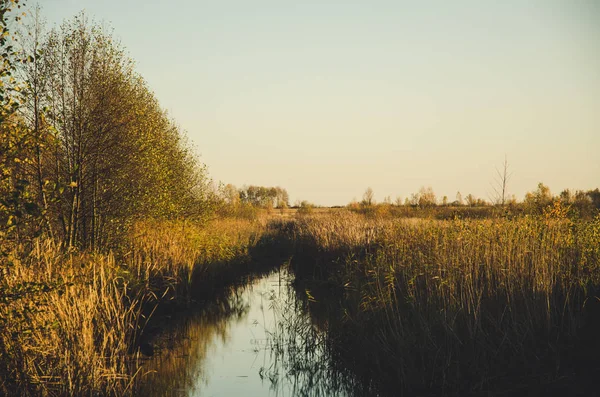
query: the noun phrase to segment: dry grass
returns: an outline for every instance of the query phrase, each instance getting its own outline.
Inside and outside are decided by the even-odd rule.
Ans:
[[[0,349],[2,353],[2,391],[8,395],[15,393],[26,395],[69,395],[93,392],[102,392],[111,395],[125,395],[130,380],[125,359],[139,309],[139,298],[127,299],[127,284],[118,274],[118,268],[112,255],[63,254],[51,241],[36,241],[35,248],[24,260],[13,258],[12,265],[4,268],[5,272],[1,285],[6,299],[0,305],[0,316],[3,320],[0,332]]]
[[[233,264],[247,260],[249,250],[257,241],[264,228],[260,223],[238,220],[219,220],[203,227],[189,223],[179,222],[168,223],[148,222],[137,224],[124,253],[114,254],[65,253],[49,240],[36,240],[32,247],[19,247],[2,260],[2,278],[0,282],[0,394],[15,395],[126,395],[132,393],[133,376],[136,370],[135,354],[131,354],[136,335],[148,319],[143,317],[162,299],[183,300],[189,296],[193,275],[207,275],[221,264],[234,268]]]
[[[467,392],[492,388],[511,380],[510,387],[555,380],[575,365],[585,365],[598,352],[591,336],[599,328],[596,319],[600,313],[596,290],[600,280],[600,219],[575,222],[548,211],[545,217],[508,219],[439,221],[431,220],[385,220],[340,213],[325,217],[306,217],[296,220],[289,233],[296,246],[296,273],[305,278],[316,278],[342,290],[345,314],[340,330],[351,343],[366,347],[365,368],[384,384],[406,391],[421,391],[435,389]],[[318,292],[313,290],[314,300],[319,300]]]

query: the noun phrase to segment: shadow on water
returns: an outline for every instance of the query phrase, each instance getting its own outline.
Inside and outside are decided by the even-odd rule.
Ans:
[[[205,302],[195,310],[173,316],[173,320],[155,339],[156,353],[144,361],[138,383],[138,394],[152,396],[228,396],[233,395],[256,396],[340,396],[373,395],[369,388],[362,386],[353,376],[352,372],[335,365],[331,341],[327,334],[326,323],[315,321],[308,311],[309,301],[304,294],[299,300],[296,292],[301,292],[288,271],[287,266],[283,266],[263,278],[247,280],[248,284],[229,287],[211,301]]]
[[[296,300],[310,319],[312,326],[318,330],[315,334],[326,354],[329,374],[332,378],[340,379],[351,395],[362,396],[529,396],[596,396],[598,388],[596,381],[600,375],[598,363],[599,344],[596,330],[600,329],[600,300],[591,300],[586,307],[587,315],[593,319],[593,323],[588,322],[582,330],[592,332],[594,337],[586,336],[581,332],[579,345],[568,345],[560,352],[562,360],[561,374],[553,378],[541,376],[536,372],[527,373],[527,367],[537,363],[524,362],[516,360],[510,361],[512,357],[498,357],[496,363],[498,368],[502,368],[504,376],[497,379],[487,379],[489,387],[476,389],[479,379],[462,376],[462,383],[453,389],[444,389],[437,386],[434,372],[416,374],[406,370],[406,363],[413,359],[423,357],[424,363],[421,367],[434,367],[435,360],[427,358],[426,354],[407,344],[403,348],[393,331],[394,320],[385,310],[367,312],[356,308],[362,297],[355,292],[348,291],[318,276],[303,276],[296,274],[294,285]],[[288,355],[292,362],[301,364],[302,358]],[[540,360],[551,353],[539,349]],[[411,323],[410,313],[405,313],[404,321]],[[310,339],[311,332],[298,332]],[[545,364],[549,367],[556,364],[549,359]],[[429,378],[429,383],[424,382],[418,377]]]
[[[587,396],[595,387],[589,379],[596,379],[596,366],[590,367],[590,373],[562,377],[555,381],[535,385],[522,375],[522,385],[516,381],[497,383],[493,393],[469,390],[471,384],[466,382],[458,394],[430,387],[406,392],[408,378],[402,373],[404,352],[415,352],[409,348],[400,351],[395,339],[386,332],[385,316],[376,313],[371,316],[358,316],[347,293],[318,278],[295,276],[286,264],[273,270],[247,276],[243,282],[230,285],[188,309],[164,318],[161,331],[153,341],[157,348],[153,357],[144,359],[138,389],[138,395],[157,396],[383,396],[408,395],[422,396],[441,395],[570,395]]]

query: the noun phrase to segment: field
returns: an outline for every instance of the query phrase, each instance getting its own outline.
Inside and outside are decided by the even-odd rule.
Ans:
[[[487,392],[515,394],[529,390],[546,391],[563,386],[573,390],[590,386],[580,374],[598,374],[597,358],[600,350],[596,336],[599,330],[600,220],[574,221],[556,216],[445,221],[410,219],[373,219],[350,213],[339,212],[324,216],[305,217],[280,225],[281,232],[294,247],[293,270],[303,286],[300,291],[310,303],[317,318],[322,311],[330,314],[320,321],[329,334],[332,347],[340,365],[352,371],[382,394],[412,393],[483,394]]]
[[[281,277],[264,287],[286,291],[288,301],[275,308],[276,294],[271,294],[262,318],[281,316],[272,334],[274,345],[244,348],[243,331],[238,351],[262,351],[264,368],[231,375],[241,361],[231,355],[215,387],[253,376],[257,390],[278,393],[277,380],[302,380],[292,395],[593,395],[600,372],[600,194],[594,147],[600,147],[596,66],[586,57],[598,49],[590,38],[597,21],[572,19],[596,14],[527,6],[522,9],[458,6],[385,5],[260,4],[178,3],[176,19],[142,1],[55,1],[51,13],[29,0],[0,0],[0,390],[0,396],[119,396],[172,393],[169,381],[159,390],[145,376],[166,361],[164,376],[192,392],[200,367],[220,353],[209,350],[210,341],[251,311],[231,304],[230,298],[276,274]],[[179,353],[170,355],[161,343],[176,323],[173,339]],[[195,333],[208,317],[214,324]],[[261,324],[254,318],[242,331]],[[222,337],[223,349],[234,346]],[[182,360],[192,348],[198,353]]]
[[[216,219],[205,225],[188,222],[138,222],[119,251],[106,253],[66,252],[42,237],[32,245],[17,247],[8,258],[0,285],[2,290],[0,348],[2,354],[0,390],[6,394],[38,395],[91,394],[131,395],[140,366],[140,353],[160,332],[161,316],[212,298],[219,287],[233,284],[246,275],[263,272],[289,262],[296,279],[297,295],[307,303],[315,325],[325,332],[330,355],[339,371],[351,374],[359,390],[385,395],[401,393],[475,395],[504,392],[514,394],[531,389],[589,390],[589,379],[599,372],[595,359],[600,353],[600,344],[596,336],[600,329],[600,219],[570,219],[560,212],[548,212],[543,216],[452,220],[372,216],[341,209],[321,209],[308,213],[293,210],[265,212],[253,221],[241,219]]]

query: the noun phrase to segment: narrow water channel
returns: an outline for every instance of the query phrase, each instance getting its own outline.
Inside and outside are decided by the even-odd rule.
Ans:
[[[172,324],[161,338],[160,347],[155,355],[145,361],[141,371],[142,381],[138,394],[150,396],[346,396],[348,388],[343,379],[336,375],[327,354],[325,333],[312,323],[306,307],[307,303],[298,299],[292,286],[293,276],[283,267],[269,275],[229,290],[226,296],[204,304],[204,309]]]

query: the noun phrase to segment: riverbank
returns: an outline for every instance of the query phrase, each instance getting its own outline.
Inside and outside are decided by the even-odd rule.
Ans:
[[[265,230],[265,222],[234,219],[220,219],[201,226],[190,222],[141,222],[137,224],[119,250],[104,254],[81,252],[64,252],[50,240],[36,240],[31,244],[19,246],[3,259],[3,276],[0,282],[0,392],[7,395],[131,395],[137,365],[135,359],[143,332],[157,307],[189,304],[199,292],[207,293],[218,284],[247,273],[252,251],[257,248]]]
[[[482,395],[489,393],[523,394],[528,391],[579,390],[586,392],[599,372],[595,359],[598,355],[600,263],[600,218],[585,220],[554,216],[458,220],[395,219],[372,217],[341,210],[286,219],[254,220],[220,219],[201,226],[191,222],[138,222],[120,250],[105,254],[63,252],[49,240],[37,240],[28,250],[16,251],[6,258],[1,284],[0,320],[1,392],[10,395],[133,394],[144,373],[142,354],[151,355],[168,324],[216,305],[223,310],[208,335],[218,335],[225,320],[239,312],[227,299],[243,279],[249,282],[287,263],[296,280],[294,293],[311,322],[285,323],[285,314],[279,324],[292,330],[293,340],[302,342],[291,357],[282,342],[272,348],[288,361],[285,368],[295,371],[322,371],[334,379],[342,379],[350,394],[381,395],[413,394]],[[301,346],[318,346],[327,362],[305,367]]]
[[[590,221],[551,217],[525,217],[513,219],[454,220],[450,221],[374,219],[354,214],[340,213],[326,217],[302,217],[291,224],[282,224],[282,233],[294,248],[293,271],[303,286],[299,292],[311,306],[316,323],[327,332],[339,366],[351,371],[367,385],[374,385],[381,395],[413,394],[478,395],[506,393],[510,395],[557,390],[586,391],[600,372],[595,359],[600,353],[600,347],[595,336],[600,331],[598,297],[600,254],[600,217]]]

